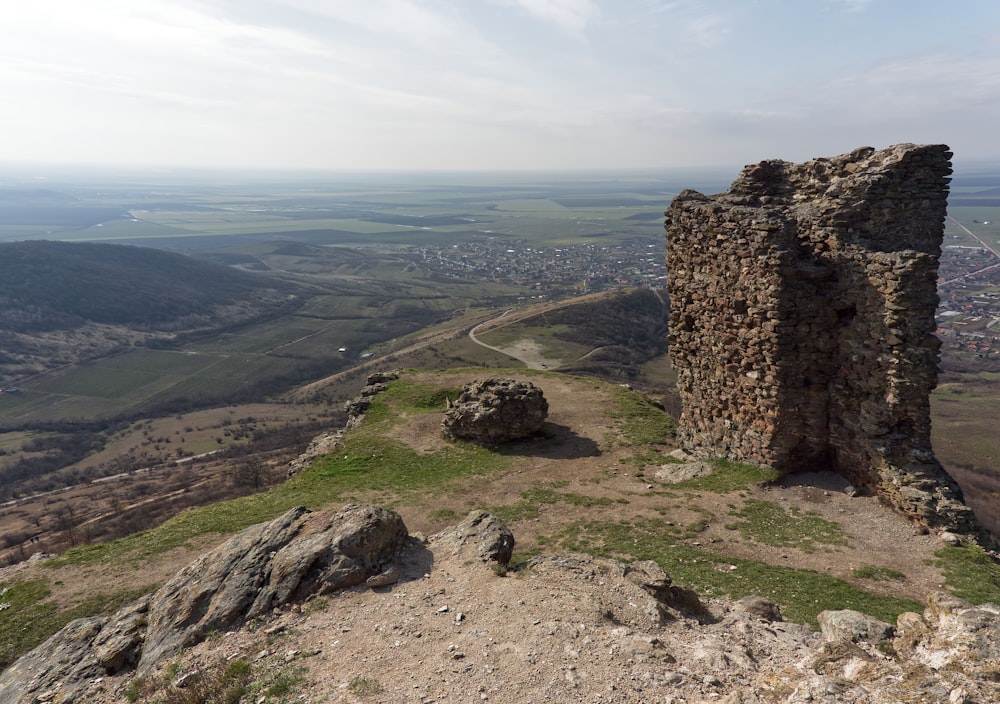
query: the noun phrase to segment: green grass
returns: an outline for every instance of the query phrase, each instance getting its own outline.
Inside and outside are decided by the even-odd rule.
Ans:
[[[573,492],[554,491],[564,486],[567,482],[553,482],[545,485],[533,487],[520,493],[520,500],[515,504],[491,506],[487,510],[509,523],[537,518],[541,511],[542,506],[563,502],[572,505],[587,508],[601,507],[613,505],[615,501],[607,497],[595,497]]]
[[[662,566],[676,584],[693,589],[703,597],[726,595],[734,599],[750,595],[759,595],[779,603],[786,619],[810,624],[815,629],[818,612],[830,609],[855,609],[892,623],[902,611],[920,611],[924,606],[912,600],[875,594],[852,585],[846,581],[816,572],[727,557],[689,546],[682,542],[681,529],[658,519],[638,519],[618,522],[580,521],[567,526],[551,541],[555,547],[628,561],[652,559]]]
[[[70,608],[61,608],[47,597],[52,593],[45,579],[34,579],[1,586],[0,603],[9,604],[7,608],[0,610],[0,670],[4,669],[23,653],[32,649],[72,620],[108,612],[138,597],[146,591],[142,589],[89,595],[85,600]]]
[[[794,506],[788,511],[775,503],[756,499],[749,499],[740,510],[730,513],[742,520],[730,524],[725,527],[738,531],[747,539],[772,546],[797,548],[806,552],[813,552],[821,545],[834,546],[847,545],[847,536],[839,525],[822,518],[818,513],[810,511],[804,512]]]
[[[452,509],[448,508],[432,509],[427,516],[433,521],[440,523],[458,520],[458,513]]]
[[[269,520],[294,507],[302,505],[317,509],[360,492],[380,492],[387,502],[446,491],[458,480],[494,472],[508,465],[513,459],[472,444],[454,443],[434,452],[419,453],[388,436],[401,411],[412,413],[429,411],[427,407],[437,395],[436,387],[421,386],[401,379],[391,384],[389,390],[374,399],[363,426],[348,434],[335,454],[325,456],[288,481],[265,492],[185,511],[155,528],[108,543],[74,548],[45,563],[52,567],[113,561],[140,563],[166,551],[185,545],[193,538],[209,533],[230,534],[254,524]]]
[[[937,566],[941,568],[947,584],[956,596],[975,604],[989,602],[1000,605],[1000,564],[981,548],[977,546],[961,546],[959,547],[946,547],[936,550]]]
[[[267,698],[273,698],[281,701],[288,697],[294,695],[298,686],[304,679],[304,672],[302,668],[295,668],[277,673],[263,689],[263,695]]]
[[[683,490],[708,491],[716,493],[726,493],[772,482],[781,477],[780,473],[773,469],[750,464],[731,462],[721,459],[715,459],[711,461],[715,469],[711,474],[687,480],[670,485],[670,490]]]
[[[667,443],[674,438],[676,431],[676,423],[667,413],[657,406],[645,395],[620,387],[612,387],[611,392],[613,405],[607,412],[609,417],[615,420],[620,437],[618,442],[627,446],[656,445]]]
[[[393,401],[402,408],[411,412],[425,412],[444,411],[447,399],[455,400],[462,393],[462,387],[458,386],[443,387],[439,385],[424,384],[415,382],[404,378],[393,382]]]
[[[863,566],[852,571],[852,577],[859,579],[865,579],[873,581],[901,581],[905,579],[905,574],[894,569],[886,567],[872,566]]]

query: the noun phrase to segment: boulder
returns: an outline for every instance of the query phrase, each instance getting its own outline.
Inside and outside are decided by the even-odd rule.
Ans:
[[[489,512],[474,509],[464,521],[431,537],[431,542],[437,547],[448,549],[454,554],[467,553],[470,557],[486,562],[492,561],[502,565],[507,565],[511,557],[515,541],[513,534],[503,521]]]
[[[451,438],[462,439],[489,446],[528,438],[542,430],[548,411],[548,404],[539,388],[530,383],[511,379],[490,378],[466,385],[459,397],[447,410],[443,422],[444,435]]]
[[[873,617],[853,610],[829,610],[821,612],[817,618],[821,630],[825,638],[829,641],[865,642],[874,643],[893,637],[895,627]]]
[[[779,606],[771,601],[759,596],[751,595],[740,599],[733,604],[731,611],[734,615],[738,615],[761,620],[767,622],[779,622],[783,621]]]
[[[119,610],[101,629],[91,646],[94,656],[105,672],[112,674],[135,667],[145,635],[149,605],[151,597],[147,595]]]
[[[663,599],[669,597],[672,581],[659,564],[652,560],[631,562],[625,569],[625,577],[654,596]]]

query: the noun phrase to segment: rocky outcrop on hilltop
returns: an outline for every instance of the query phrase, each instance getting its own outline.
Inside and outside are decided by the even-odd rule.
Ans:
[[[109,617],[76,620],[0,676],[0,701],[11,704],[122,701],[127,688],[141,703],[180,697],[179,692],[239,661],[256,682],[271,682],[291,668],[298,674],[297,697],[315,703],[359,700],[364,692],[383,702],[549,701],[553,702],[803,704],[809,702],[988,704],[1000,700],[1000,607],[988,604],[976,607],[943,592],[930,595],[924,613],[903,613],[893,625],[848,609],[819,615],[820,632],[783,620],[779,606],[761,597],[703,602],[673,582],[654,561],[627,563],[578,555],[539,556],[509,572],[500,569],[509,557],[514,536],[494,515],[475,510],[462,523],[425,539],[407,538],[401,519],[391,511],[350,505],[338,512],[310,513],[298,508],[267,524],[251,527],[189,566],[157,592]],[[135,667],[148,674],[136,688]]]
[[[319,594],[359,584],[388,569],[407,537],[407,530],[397,513],[376,507],[350,505],[338,511],[311,512],[304,508],[292,509],[275,520],[246,529],[186,567],[153,594],[132,603],[111,616],[76,620],[19,660],[0,676],[0,701],[10,704],[80,702],[83,693],[99,678],[135,668],[142,672],[202,640],[210,633],[240,628],[249,620],[269,615],[275,609]]]
[[[345,430],[359,426],[362,422],[371,404],[373,397],[387,389],[389,382],[398,378],[398,372],[376,372],[367,376],[365,385],[356,397],[346,402],[343,408],[348,416],[345,427],[325,432],[314,437],[304,451],[289,463],[287,474],[290,477],[307,468],[318,458],[331,453],[342,445]]]
[[[442,425],[447,437],[462,439],[489,446],[528,438],[541,431],[548,413],[548,404],[541,390],[530,382],[507,379],[489,378],[466,385],[459,397],[447,408]]]
[[[357,397],[346,402],[344,409],[349,416],[345,427],[349,429],[359,426],[363,420],[371,404],[372,398],[388,388],[388,383],[398,378],[398,372],[376,372],[366,376],[366,383]]]

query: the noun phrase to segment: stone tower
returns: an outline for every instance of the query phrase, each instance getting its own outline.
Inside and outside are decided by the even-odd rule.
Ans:
[[[670,352],[683,408],[679,431],[683,448],[694,454],[769,465],[785,473],[829,468],[877,495],[922,524],[969,533],[979,530],[956,485],[933,456],[930,443],[929,394],[936,384],[939,341],[934,337],[937,275],[952,155],[946,146],[901,144],[881,151],[863,147],[849,154],[797,164],[771,160],[747,166],[725,194],[710,197],[687,189],[676,197],[666,213],[667,258],[670,304]]]

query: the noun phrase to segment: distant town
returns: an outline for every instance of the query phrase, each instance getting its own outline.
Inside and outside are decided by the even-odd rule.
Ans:
[[[652,243],[643,238],[607,245],[592,244],[555,247],[529,246],[521,240],[497,237],[486,240],[465,241],[445,246],[419,248],[419,252],[425,267],[450,275],[478,280],[491,280],[497,283],[524,286],[551,297],[560,297],[627,286],[642,286],[650,288],[666,288],[665,242]]]
[[[1000,257],[985,247],[948,245],[946,240],[941,259],[939,281],[938,335],[942,340],[944,350],[979,359],[1000,359]]]
[[[627,286],[642,286],[655,289],[666,289],[665,242],[640,238],[611,245],[592,244],[555,247],[528,246],[523,240],[498,237],[433,247],[422,247],[418,251],[424,266],[447,275],[530,287],[541,297],[561,297]],[[985,247],[949,244],[947,239],[940,259],[938,333],[946,350],[977,359],[1000,359],[1000,257]]]

